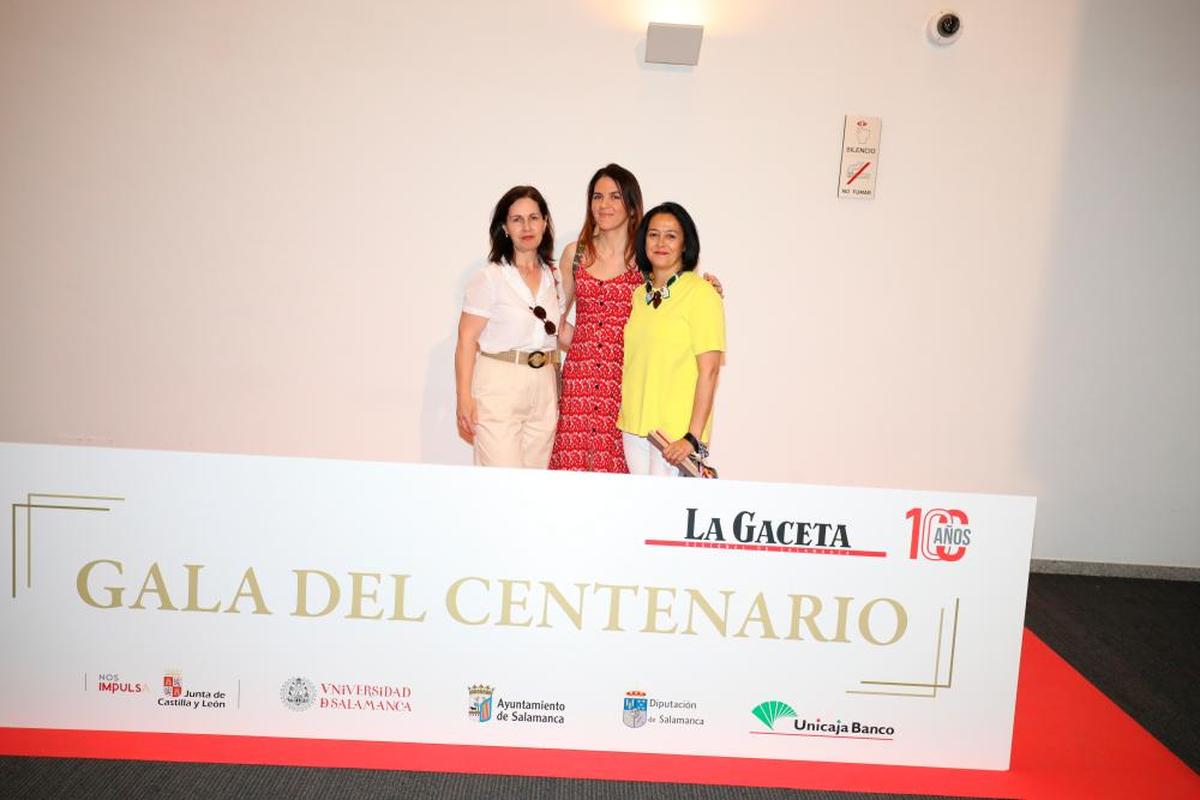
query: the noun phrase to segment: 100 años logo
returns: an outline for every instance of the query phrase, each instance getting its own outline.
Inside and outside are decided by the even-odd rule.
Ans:
[[[964,557],[971,542],[972,533],[967,514],[961,510],[940,508],[924,510],[918,507],[909,510],[905,518],[911,520],[911,534],[910,559],[922,558],[927,560],[952,562],[958,561]]]

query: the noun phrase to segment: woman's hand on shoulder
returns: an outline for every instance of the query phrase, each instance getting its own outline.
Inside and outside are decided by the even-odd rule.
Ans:
[[[715,275],[708,273],[703,273],[702,277],[710,284],[722,299],[724,299],[725,295],[721,281]]]

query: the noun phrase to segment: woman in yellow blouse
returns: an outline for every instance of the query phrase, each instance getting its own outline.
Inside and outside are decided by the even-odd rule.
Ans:
[[[621,409],[618,421],[630,474],[679,475],[678,465],[694,451],[706,455],[717,379],[726,342],[722,297],[694,271],[699,259],[700,248],[696,226],[687,211],[676,203],[666,202],[647,212],[636,234],[636,259],[645,281],[633,294],[631,315],[625,327]],[[671,443],[659,453],[646,437],[655,430],[661,431]]]

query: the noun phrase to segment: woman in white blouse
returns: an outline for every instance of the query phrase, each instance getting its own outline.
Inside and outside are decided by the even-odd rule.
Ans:
[[[459,325],[455,359],[458,428],[461,436],[473,445],[476,465],[546,468],[550,458],[557,417],[556,365],[559,361],[556,324],[560,319],[559,283],[553,263],[553,228],[547,204],[539,190],[530,186],[516,186],[504,194],[495,207],[489,230],[491,245],[489,262],[468,281]]]

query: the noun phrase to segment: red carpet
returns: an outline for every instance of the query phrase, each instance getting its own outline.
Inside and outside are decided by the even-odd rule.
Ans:
[[[1003,772],[619,753],[199,735],[0,728],[0,752],[13,755],[347,767],[741,785],[868,792],[1035,798],[1200,798],[1200,777],[1158,742],[1027,629],[1024,639],[1017,705],[1012,770]]]

